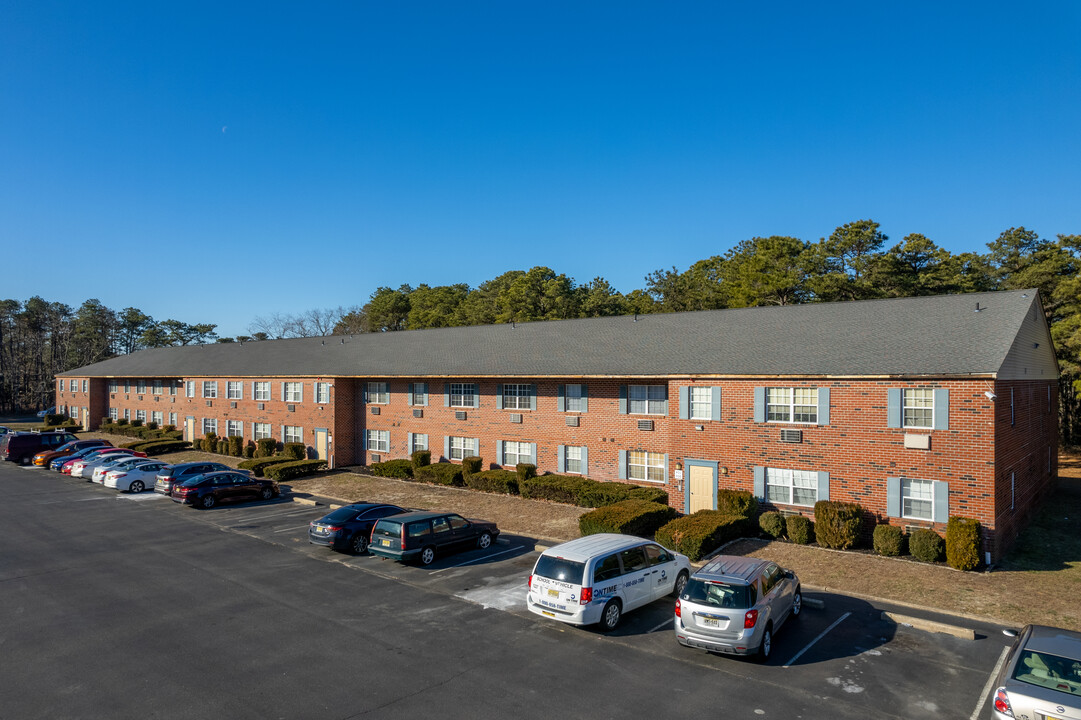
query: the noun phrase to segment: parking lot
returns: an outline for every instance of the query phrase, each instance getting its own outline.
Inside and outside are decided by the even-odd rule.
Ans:
[[[975,641],[895,625],[881,618],[885,605],[826,593],[804,592],[809,602],[801,616],[778,631],[771,660],[763,666],[749,660],[716,656],[678,646],[672,632],[672,601],[665,599],[627,615],[613,634],[567,626],[532,615],[525,608],[526,580],[539,551],[531,539],[505,534],[490,548],[439,558],[429,567],[405,565],[368,556],[349,556],[307,543],[307,524],[329,511],[327,507],[294,503],[288,499],[199,510],[184,507],[151,492],[128,496],[78,479],[8,465],[0,467],[0,482],[7,490],[5,547],[26,541],[20,517],[82,517],[95,527],[155,528],[155,543],[177,542],[176,550],[198,536],[200,553],[236,547],[254,548],[281,567],[279,579],[286,590],[309,573],[332,579],[337,593],[348,587],[354,602],[366,604],[370,621],[376,608],[386,608],[388,625],[396,615],[394,596],[427,610],[425,632],[438,633],[443,627],[435,617],[442,615],[448,633],[460,632],[465,621],[469,633],[521,653],[516,662],[536,664],[539,656],[549,658],[555,679],[585,658],[593,657],[566,680],[566,689],[613,684],[634,689],[628,697],[648,692],[653,680],[667,677],[706,678],[709,698],[723,698],[732,717],[918,717],[928,715],[954,718],[987,717],[990,710],[982,703],[989,677],[1008,643],[998,627],[963,622],[978,632]],[[0,602],[11,611],[13,583],[32,572],[37,550],[18,547],[0,565]],[[62,545],[77,558],[113,551],[76,531]],[[694,686],[666,680],[664,692],[694,692]],[[620,682],[619,676],[638,666],[648,675]],[[283,602],[304,617],[297,600]],[[289,623],[288,611],[278,611],[277,621]],[[631,712],[644,701],[626,702]],[[689,707],[703,700],[682,698]],[[7,641],[9,652],[19,643]],[[543,650],[528,648],[539,641]],[[567,663],[568,650],[577,660]]]

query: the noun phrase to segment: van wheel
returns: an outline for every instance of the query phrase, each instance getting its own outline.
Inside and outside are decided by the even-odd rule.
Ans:
[[[434,560],[435,556],[435,551],[433,547],[424,547],[419,556],[421,564],[426,566],[431,564]]]
[[[603,610],[600,624],[603,630],[608,631],[614,630],[617,626],[621,618],[621,605],[618,600],[613,599],[606,604]]]
[[[685,571],[681,571],[677,577],[671,595],[678,598],[682,593],[688,581],[688,573]]]
[[[764,662],[768,660],[772,650],[772,624],[770,623],[765,628],[762,639],[756,658],[760,662]]]
[[[791,612],[791,616],[794,618],[798,618],[802,609],[802,599],[801,588],[798,586],[793,597]]]

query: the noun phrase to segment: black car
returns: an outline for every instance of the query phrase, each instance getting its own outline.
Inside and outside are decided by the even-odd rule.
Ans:
[[[77,440],[76,436],[70,433],[61,431],[50,431],[46,432],[22,432],[8,433],[0,436],[0,454],[5,460],[22,464],[28,464],[35,454],[47,450],[54,450],[65,444]]]
[[[278,483],[265,478],[255,478],[240,472],[230,470],[199,475],[173,487],[171,497],[176,502],[206,509],[211,508],[220,503],[258,499],[269,500],[279,495]]]
[[[424,565],[430,565],[437,555],[477,548],[487,549],[498,536],[499,531],[494,523],[478,520],[467,520],[456,513],[434,512],[411,512],[379,519],[373,529],[369,547],[370,554],[401,561],[417,560]]]
[[[309,543],[331,547],[335,550],[361,554],[366,551],[372,528],[377,520],[392,515],[404,513],[404,509],[395,505],[366,503],[353,503],[339,508],[319,519],[311,522],[309,528]]]
[[[170,496],[175,484],[189,480],[196,476],[211,472],[225,471],[232,470],[227,465],[213,462],[190,462],[170,465],[158,472],[155,479],[154,492]]]

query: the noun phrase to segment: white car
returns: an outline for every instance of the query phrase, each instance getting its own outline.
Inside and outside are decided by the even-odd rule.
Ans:
[[[163,462],[143,458],[141,463],[137,463],[126,469],[119,468],[108,471],[105,475],[104,486],[126,492],[139,493],[154,485],[156,474],[168,465]]]
[[[106,461],[94,469],[90,478],[92,482],[103,485],[106,473],[115,470],[125,470],[148,461],[148,457],[128,456]],[[82,475],[86,477],[86,469]]]
[[[115,452],[105,453],[93,458],[78,460],[72,466],[70,476],[76,478],[80,477],[90,479],[92,475],[93,470],[107,462],[111,461],[115,461],[120,457],[128,459],[134,456],[129,452],[125,452],[113,451]]]

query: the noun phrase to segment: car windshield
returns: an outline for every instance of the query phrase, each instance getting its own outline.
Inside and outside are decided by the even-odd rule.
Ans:
[[[549,555],[540,555],[534,570],[535,575],[576,585],[581,585],[584,572],[584,564]]]
[[[755,591],[752,586],[741,584],[732,584],[714,581],[705,581],[692,578],[687,584],[681,599],[691,602],[723,608],[742,609],[751,608],[757,600]]]
[[[392,537],[401,537],[401,523],[396,521],[386,520],[379,520],[373,528],[373,535],[378,535]]]
[[[1026,649],[1021,652],[1012,678],[1027,684],[1059,691],[1081,697],[1081,661]]]

